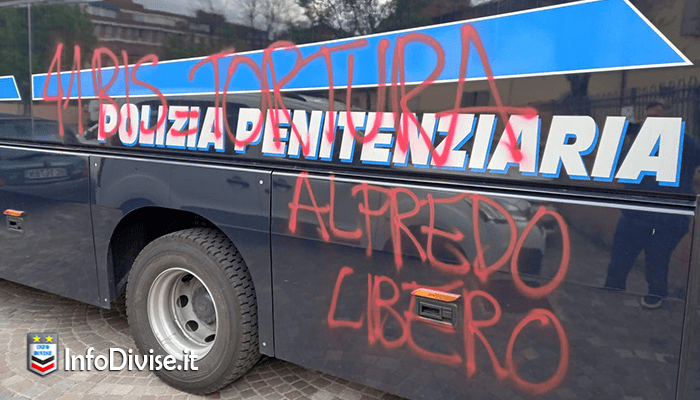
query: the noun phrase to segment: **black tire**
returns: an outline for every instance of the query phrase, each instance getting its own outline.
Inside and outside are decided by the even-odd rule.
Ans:
[[[223,233],[212,229],[196,228],[175,232],[158,238],[145,247],[137,257],[129,274],[126,300],[128,320],[137,346],[141,354],[182,357],[182,352],[176,350],[190,347],[203,355],[192,363],[197,370],[160,370],[155,372],[164,382],[178,389],[197,394],[207,394],[226,386],[247,372],[260,358],[258,343],[257,309],[254,288],[246,265],[237,249]],[[160,341],[165,333],[173,333],[182,344],[179,348],[175,340]],[[176,365],[183,369],[183,360],[177,360]],[[215,331],[202,341],[200,336]],[[190,324],[193,320],[196,327],[192,330]],[[186,302],[188,293],[191,298],[190,303]]]

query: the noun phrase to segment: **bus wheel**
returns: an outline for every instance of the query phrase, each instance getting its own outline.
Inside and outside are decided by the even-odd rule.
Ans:
[[[253,285],[246,265],[237,249],[223,233],[212,229],[196,228],[175,232],[156,239],[144,248],[136,259],[129,276],[127,288],[127,314],[134,338],[141,355],[137,360],[141,365],[145,357],[150,361],[152,357],[156,375],[172,387],[198,394],[211,393],[227,385],[247,372],[259,359],[256,300]]]

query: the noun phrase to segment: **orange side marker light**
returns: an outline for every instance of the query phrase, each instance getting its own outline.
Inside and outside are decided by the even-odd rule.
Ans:
[[[419,297],[427,298],[440,301],[447,302],[453,302],[459,299],[461,296],[460,294],[456,294],[439,291],[425,288],[418,288],[413,291],[412,295]]]

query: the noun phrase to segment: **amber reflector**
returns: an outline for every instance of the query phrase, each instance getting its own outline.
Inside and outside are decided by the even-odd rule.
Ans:
[[[461,296],[461,295],[423,288],[418,288],[412,292],[412,295],[419,297],[427,298],[441,301],[446,302],[452,302],[458,300]]]

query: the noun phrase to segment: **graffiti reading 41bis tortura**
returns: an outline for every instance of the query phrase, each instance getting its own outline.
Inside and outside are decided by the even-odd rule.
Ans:
[[[116,134],[123,145],[224,152],[228,150],[247,158],[251,147],[259,146],[262,156],[337,162],[352,162],[358,165],[386,165],[434,170],[446,169],[504,175],[514,167],[524,176],[559,177],[562,168],[570,178],[639,183],[645,175],[654,175],[659,186],[679,186],[684,122],[679,118],[648,118],[622,161],[620,155],[627,125],[625,117],[611,116],[605,120],[600,136],[596,122],[589,116],[553,116],[543,151],[540,150],[541,124],[536,110],[530,107],[508,107],[503,104],[480,36],[471,24],[463,24],[460,29],[459,77],[456,82],[454,107],[437,113],[415,114],[408,103],[437,81],[445,66],[445,50],[439,42],[425,33],[411,32],[394,37],[391,67],[386,67],[391,41],[382,38],[376,45],[377,92],[375,112],[351,111],[352,87],[355,65],[354,50],[368,46],[368,39],[362,38],[333,46],[320,46],[316,52],[303,56],[298,46],[288,42],[275,43],[263,51],[262,59],[257,62],[248,56],[224,52],[204,58],[191,67],[189,78],[206,73],[204,66],[211,66],[213,91],[212,107],[180,105],[170,106],[159,88],[137,77],[137,72],[146,65],[157,66],[159,61],[156,55],[147,55],[132,66],[127,63],[128,55],[122,50],[123,67],[117,55],[105,48],[96,49],[92,58],[92,89],[100,107],[98,140],[104,141]],[[43,101],[56,101],[60,129],[63,130],[62,115],[70,100],[77,97],[78,107],[82,105],[80,47],[74,49],[73,70],[67,75],[60,72],[63,47],[60,43],[43,84]],[[324,63],[328,76],[328,106],[326,110],[303,110],[287,106],[282,90],[305,68],[318,67],[319,62]],[[461,107],[471,48],[475,49],[487,80],[495,106]],[[235,94],[228,93],[229,84],[243,68],[252,72],[260,87],[260,107],[254,108],[236,105],[237,120],[228,121]],[[410,46],[422,46],[431,50],[436,60],[434,68],[423,81],[410,87],[406,84],[407,64],[403,61]],[[331,58],[346,53],[345,111],[335,111],[334,64]],[[297,55],[293,67],[282,76],[276,75],[273,55],[276,51]],[[147,88],[161,105],[138,105],[130,100],[129,87]],[[120,106],[109,94],[118,78],[123,78],[126,102]],[[582,158],[597,150],[593,166],[589,171]],[[102,67],[105,55],[114,64],[111,74]],[[495,130],[499,119],[505,127],[496,139]],[[78,131],[83,133],[83,121],[79,119]],[[470,153],[463,147],[471,145]]]

